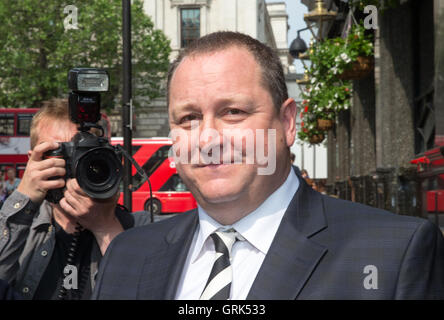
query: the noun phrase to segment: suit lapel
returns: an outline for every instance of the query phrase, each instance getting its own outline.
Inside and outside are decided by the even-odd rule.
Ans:
[[[167,282],[165,296],[165,300],[173,300],[175,296],[180,279],[194,234],[198,225],[198,218],[197,209],[183,214],[189,215],[189,219],[185,223],[177,224],[166,236],[166,240],[169,245],[167,255],[170,257],[176,257],[169,262],[173,265]],[[165,272],[165,270],[161,270],[161,272]]]
[[[292,200],[284,216],[274,239],[248,295],[247,299],[256,300],[285,299],[296,299],[312,273],[328,249],[309,239],[312,235],[325,229],[327,225],[323,211],[322,196],[310,188],[302,178],[298,177],[300,182],[299,188]]]

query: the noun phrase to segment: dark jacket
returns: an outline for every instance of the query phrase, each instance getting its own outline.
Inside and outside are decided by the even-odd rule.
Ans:
[[[311,189],[299,176],[300,186],[290,203],[267,255],[249,292],[247,299],[444,299],[444,241],[440,230],[432,223],[423,219],[397,215],[370,207],[325,196]],[[174,299],[183,268],[198,222],[197,209],[158,223],[127,231],[114,239],[101,263],[93,299]]]

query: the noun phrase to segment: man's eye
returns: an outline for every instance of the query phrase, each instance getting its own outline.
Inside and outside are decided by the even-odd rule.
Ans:
[[[179,123],[181,124],[188,123],[195,120],[200,120],[200,117],[198,115],[194,114],[191,114],[187,115],[181,118],[180,119]]]
[[[227,111],[227,114],[232,115],[237,115],[245,113],[245,112],[239,109],[231,109]]]

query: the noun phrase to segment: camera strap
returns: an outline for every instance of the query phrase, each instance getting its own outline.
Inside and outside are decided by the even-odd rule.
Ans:
[[[141,179],[137,186],[132,186],[129,190],[133,191],[137,190],[141,185],[147,181],[148,181],[150,185],[149,179],[146,173],[138,164],[133,158],[121,145],[117,145],[116,147],[120,153],[134,165],[136,169],[138,174],[142,177],[142,181]],[[150,186],[150,191],[151,189],[151,184]]]

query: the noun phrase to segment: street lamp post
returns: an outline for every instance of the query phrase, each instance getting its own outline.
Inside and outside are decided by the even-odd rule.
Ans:
[[[122,23],[123,29],[122,33],[123,47],[123,79],[122,124],[122,129],[124,144],[124,148],[131,156],[132,152],[132,102],[131,104],[132,90],[131,79],[132,75],[131,54],[131,0],[122,0]],[[124,177],[123,181],[124,191],[124,206],[130,211],[132,211],[132,194],[131,190],[132,184],[131,163],[128,159],[124,159]]]

